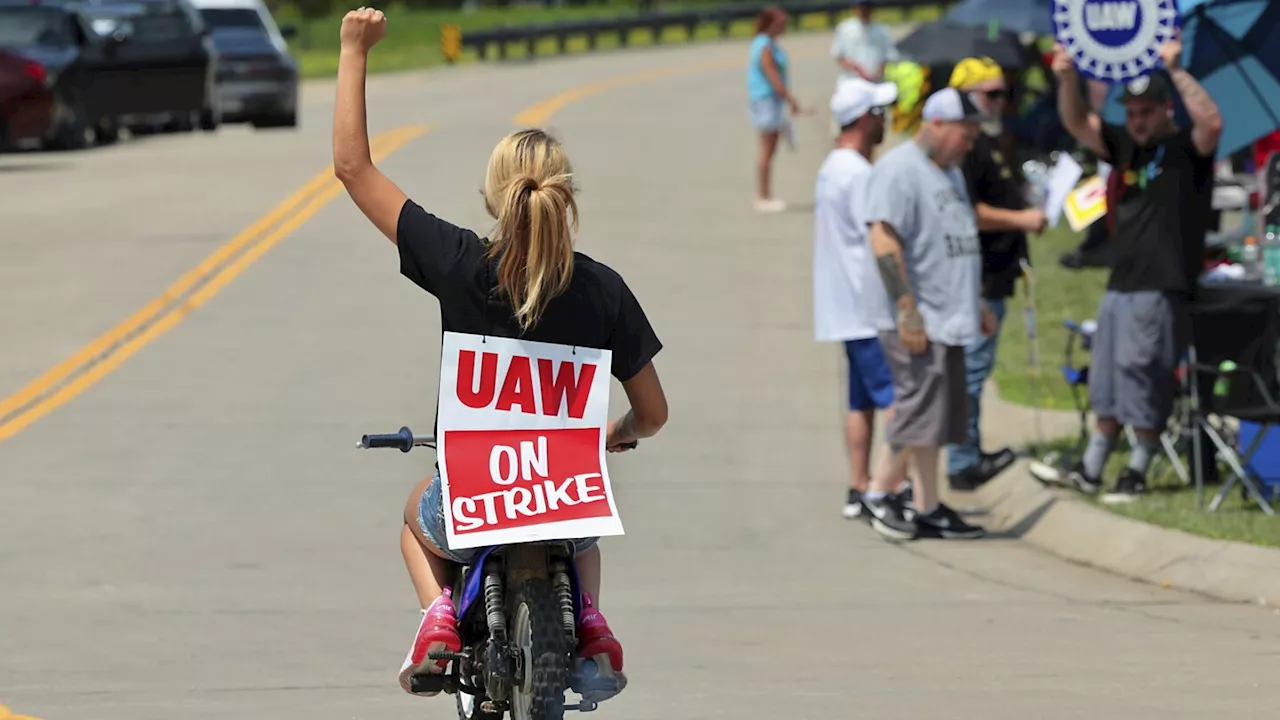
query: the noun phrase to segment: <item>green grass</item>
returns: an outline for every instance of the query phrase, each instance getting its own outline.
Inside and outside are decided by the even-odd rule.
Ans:
[[[1075,409],[1072,396],[1060,369],[1064,360],[1064,351],[1069,333],[1063,325],[1065,319],[1079,321],[1094,317],[1106,282],[1106,270],[1097,269],[1069,270],[1058,264],[1059,257],[1077,246],[1083,240],[1083,233],[1072,232],[1063,218],[1057,227],[1038,237],[1030,236],[1028,241],[1034,278],[1036,328],[1039,340],[1038,369],[1031,364],[1025,317],[1024,284],[1021,280],[1017,288],[1018,295],[1007,302],[1005,322],[1001,330],[993,378],[1003,399],[1016,404],[1035,405],[1048,409]],[[1079,353],[1075,360],[1075,365],[1088,361],[1087,354]]]
[[[1091,497],[1090,502],[1110,512],[1154,525],[1175,529],[1205,537],[1271,547],[1280,547],[1280,517],[1265,515],[1252,500],[1243,499],[1238,485],[1232,490],[1217,511],[1212,513],[1198,508],[1195,487],[1182,482],[1166,461],[1152,464],[1148,477],[1148,493],[1135,502],[1108,506]],[[1109,461],[1103,475],[1111,483],[1128,461],[1128,447],[1122,435],[1119,445]],[[1076,450],[1076,438],[1064,438],[1035,449],[1037,455],[1051,449],[1073,454]],[[1208,485],[1205,489],[1205,508],[1221,486]],[[1220,469],[1220,476],[1226,478],[1230,473],[1224,464]]]
[[[466,32],[496,27],[558,20],[616,16],[634,12],[634,3],[619,1],[603,5],[580,7],[542,8],[538,7],[484,8],[468,12],[397,9],[394,3],[385,7],[388,17],[388,35],[370,54],[369,71],[375,73],[423,68],[444,64],[440,43],[441,27],[453,23]],[[290,49],[298,57],[303,77],[326,77],[336,74],[339,47],[338,36],[341,16],[301,19],[293,9],[285,8],[275,13],[278,22],[294,24],[299,34],[290,41]],[[657,39],[648,30],[638,30],[629,34],[626,45],[638,47],[660,43],[677,43],[721,38],[718,25],[697,26],[692,39],[683,28],[670,28]],[[941,17],[941,6],[927,6],[907,11],[886,8],[876,16],[885,23],[910,21],[925,22]],[[799,31],[818,31],[831,29],[826,15],[804,15],[796,19]],[[730,24],[729,37],[744,38],[751,34],[754,20],[746,19]],[[535,44],[534,50],[536,57],[559,54],[555,39],[547,38]],[[624,46],[622,39],[614,35],[601,35],[596,51],[606,51]],[[566,43],[565,53],[582,53],[588,50],[587,37],[570,37]],[[512,44],[508,49],[508,57],[515,59],[527,55],[524,46]],[[465,50],[459,62],[470,62],[479,59],[475,50]],[[497,46],[489,48],[491,58],[496,57]]]

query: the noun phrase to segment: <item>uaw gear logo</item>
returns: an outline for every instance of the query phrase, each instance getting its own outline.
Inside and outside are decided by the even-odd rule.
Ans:
[[[1091,78],[1113,83],[1130,81],[1148,74],[1158,66],[1160,47],[1174,36],[1178,15],[1176,0],[1054,0],[1053,16],[1056,38],[1068,50],[1081,74]]]

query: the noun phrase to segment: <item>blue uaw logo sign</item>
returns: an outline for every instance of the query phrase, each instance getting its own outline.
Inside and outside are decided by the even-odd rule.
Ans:
[[[1069,51],[1082,75],[1109,82],[1126,82],[1149,73],[1160,63],[1159,47],[1174,36],[1178,15],[1176,0],[1054,0],[1053,18],[1057,40]]]

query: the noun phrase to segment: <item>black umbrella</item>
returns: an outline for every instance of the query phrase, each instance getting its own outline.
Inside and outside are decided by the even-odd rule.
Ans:
[[[1055,35],[1055,26],[1053,20],[1054,9],[1051,0],[962,0],[950,8],[943,18],[946,22],[985,29],[994,26],[1016,32],[1031,32],[1037,35]]]
[[[968,57],[988,56],[1005,69],[1023,70],[1028,64],[1028,57],[1016,33],[1006,30],[997,30],[993,40],[988,29],[955,25],[942,20],[920,26],[908,36],[898,43],[898,50],[904,58],[922,65],[952,65]]]

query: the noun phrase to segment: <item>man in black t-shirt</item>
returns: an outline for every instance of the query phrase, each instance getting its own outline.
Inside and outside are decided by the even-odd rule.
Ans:
[[[981,295],[997,320],[996,330],[990,337],[982,337],[965,348],[966,381],[969,400],[967,442],[947,445],[947,473],[950,486],[956,490],[972,490],[991,479],[1015,461],[1015,452],[1007,447],[990,454],[981,451],[979,426],[982,388],[994,368],[999,330],[1003,323],[1006,299],[1014,294],[1015,283],[1021,273],[1020,261],[1028,258],[1026,233],[1043,231],[1046,221],[1042,209],[1028,207],[1024,178],[1017,158],[1002,150],[999,144],[1009,93],[1002,68],[990,57],[973,57],[957,62],[948,85],[968,94],[978,108],[989,117],[961,166],[978,224],[982,261]]]
[[[1212,190],[1214,159],[1222,127],[1221,114],[1211,97],[1180,64],[1182,46],[1179,34],[1159,50],[1168,76],[1158,72],[1127,84],[1123,98],[1126,110],[1126,125],[1105,124],[1080,102],[1075,67],[1065,49],[1058,45],[1052,67],[1062,83],[1058,106],[1066,129],[1119,173],[1109,187],[1107,222],[1111,223],[1112,272],[1098,312],[1089,383],[1090,400],[1097,422],[1081,466],[1069,476],[1082,491],[1093,493],[1101,488],[1101,473],[1122,425],[1129,425],[1138,437],[1128,464],[1104,501],[1130,501],[1145,491],[1145,473],[1159,446],[1159,436],[1170,414],[1176,390],[1175,370],[1187,342],[1186,303],[1193,297],[1202,266]],[[1176,126],[1169,81],[1177,88],[1192,121],[1190,129]]]

